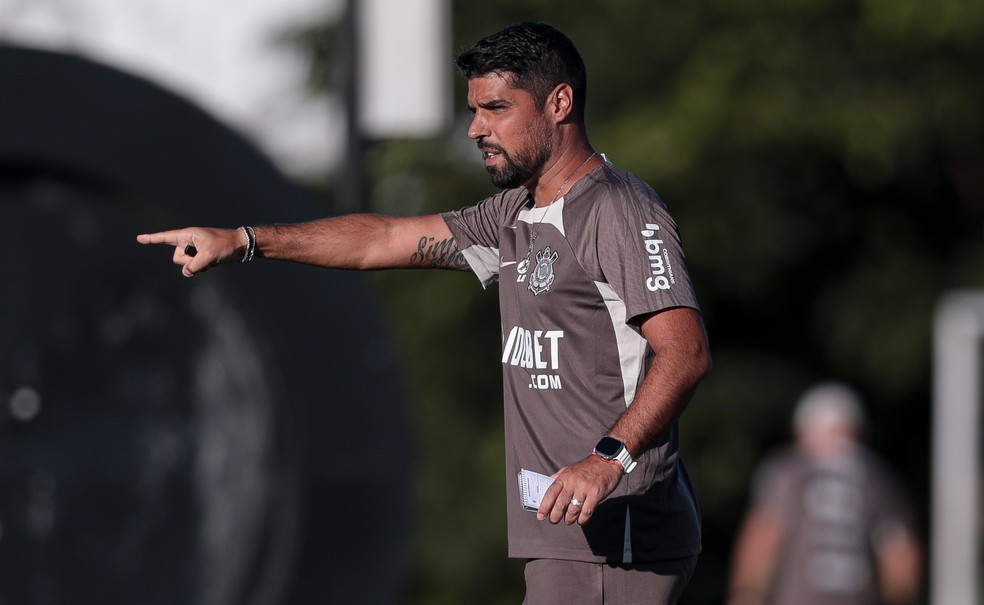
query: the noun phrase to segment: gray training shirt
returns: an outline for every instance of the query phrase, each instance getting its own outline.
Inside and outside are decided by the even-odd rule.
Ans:
[[[678,452],[677,424],[658,437],[586,526],[543,523],[521,506],[516,474],[523,468],[549,475],[584,458],[631,404],[654,354],[637,326],[642,315],[673,307],[698,307],[686,269],[677,228],[662,201],[650,187],[635,176],[606,162],[579,180],[565,196],[547,208],[536,208],[525,188],[507,190],[468,208],[442,215],[470,266],[486,286],[498,280],[503,340],[502,356],[505,422],[509,556],[521,558],[545,558],[622,563],[655,561],[696,555],[700,549],[700,523],[695,497]],[[530,248],[531,230],[536,231],[535,244]]]

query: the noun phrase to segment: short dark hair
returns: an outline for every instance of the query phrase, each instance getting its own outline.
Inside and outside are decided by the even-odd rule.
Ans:
[[[485,37],[457,57],[456,63],[462,74],[469,79],[495,73],[512,73],[512,87],[527,91],[536,102],[541,105],[546,102],[548,96],[558,84],[565,83],[571,86],[574,93],[574,111],[578,118],[583,121],[587,90],[586,72],[583,60],[572,41],[564,34],[552,26],[542,23],[522,22]]]

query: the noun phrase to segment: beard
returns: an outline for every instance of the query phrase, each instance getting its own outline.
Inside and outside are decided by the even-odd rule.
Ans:
[[[552,142],[544,124],[539,120],[532,124],[528,132],[530,144],[525,148],[518,150],[514,156],[498,145],[485,144],[500,153],[505,166],[488,166],[487,170],[492,184],[497,187],[503,189],[515,188],[523,185],[540,172],[552,154],[553,150]]]

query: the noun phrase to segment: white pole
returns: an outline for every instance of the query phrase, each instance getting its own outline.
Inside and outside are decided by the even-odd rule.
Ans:
[[[931,552],[931,604],[936,605],[979,605],[978,573],[981,565],[979,539],[980,501],[980,458],[981,346],[984,341],[984,292],[959,291],[946,295],[937,306],[934,329],[932,529]]]
[[[450,38],[450,6],[448,0],[358,0],[357,26],[359,33],[358,65],[360,114],[359,125],[365,135],[374,139],[438,136],[449,122],[451,112],[450,77],[454,69]]]

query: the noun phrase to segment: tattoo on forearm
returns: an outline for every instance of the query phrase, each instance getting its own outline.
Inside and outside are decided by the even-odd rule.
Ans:
[[[422,236],[418,243],[418,249],[411,255],[410,260],[411,265],[424,267],[439,268],[466,269],[468,265],[456,242],[455,238],[449,238],[438,242],[434,237]]]

